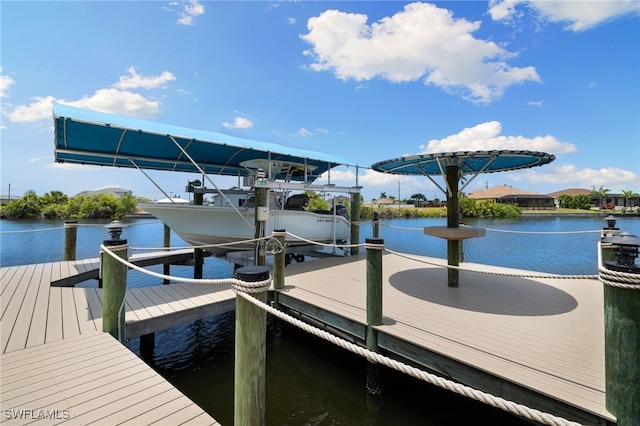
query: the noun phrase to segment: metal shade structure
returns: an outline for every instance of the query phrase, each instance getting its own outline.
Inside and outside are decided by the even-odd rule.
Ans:
[[[554,160],[556,156],[542,152],[523,150],[488,150],[486,151],[462,151],[411,155],[378,162],[372,165],[372,169],[380,172],[405,175],[423,175],[428,177],[436,175],[445,175],[446,167],[455,165],[460,175],[475,175],[467,184],[480,173],[491,173],[529,168],[547,164]]]
[[[462,151],[411,155],[378,162],[373,164],[371,168],[379,172],[403,175],[419,175],[428,177],[447,197],[447,229],[425,228],[425,234],[438,236],[448,240],[448,264],[452,266],[458,266],[460,254],[460,240],[471,237],[484,235],[484,230],[478,230],[474,233],[467,228],[462,232],[458,231],[459,223],[459,204],[458,193],[468,186],[480,173],[492,173],[530,168],[547,164],[555,160],[555,156],[548,153],[524,150],[488,150],[484,151]],[[448,268],[448,285],[452,287],[458,287],[458,270],[454,268]],[[446,189],[439,185],[431,176],[443,175]],[[467,175],[473,175],[459,190],[458,185],[460,178]]]
[[[159,123],[147,120],[109,114],[56,104],[53,111],[55,142],[55,161],[65,163],[214,174],[233,176],[246,176],[251,174],[246,165],[265,164],[275,164],[271,179],[283,179],[287,177],[293,181],[312,182],[325,172],[339,165],[363,167],[338,156],[235,137],[215,132],[197,130]],[[282,173],[278,167],[283,164],[296,164],[301,166]]]

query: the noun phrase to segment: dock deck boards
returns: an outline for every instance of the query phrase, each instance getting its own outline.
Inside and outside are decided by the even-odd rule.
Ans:
[[[378,326],[381,345],[392,344],[393,339],[406,341],[447,358],[482,371],[589,412],[614,423],[615,419],[605,408],[604,345],[604,309],[602,284],[596,280],[520,278],[461,271],[459,288],[448,287],[446,269],[385,253],[383,257],[383,325]],[[288,266],[283,294],[347,318],[359,324],[366,324],[366,262],[362,255],[349,258],[327,258]],[[467,268],[513,274],[530,274],[532,272],[464,263]],[[412,256],[417,259],[443,263],[442,259]]]
[[[6,424],[27,424],[33,422],[39,410],[47,410],[46,418],[35,422],[52,425],[57,424],[179,424],[195,421],[203,425],[218,425],[215,420],[177,390],[125,347],[107,333],[93,332],[7,354],[0,355],[2,374],[0,378],[3,416],[0,422]],[[19,417],[19,413],[10,410],[34,410]]]

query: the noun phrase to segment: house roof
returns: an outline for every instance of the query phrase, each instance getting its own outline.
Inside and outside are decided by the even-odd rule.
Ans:
[[[551,193],[547,194],[548,195],[552,197],[557,198],[561,195],[568,195],[572,196],[581,195],[590,195],[592,191],[588,189],[578,188],[567,188],[569,189],[565,189]]]
[[[546,196],[538,193],[530,192],[504,185],[482,190],[477,190],[470,193],[468,197],[475,199],[498,199],[503,197],[514,196],[533,196],[546,197]]]
[[[89,190],[80,192],[75,196],[88,196],[102,194],[110,194],[115,196],[118,198],[124,195],[131,195],[132,191],[128,189],[124,189],[119,187],[109,187],[96,190]]]

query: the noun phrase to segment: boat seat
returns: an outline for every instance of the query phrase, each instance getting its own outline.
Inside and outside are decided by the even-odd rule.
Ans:
[[[309,198],[306,194],[297,194],[291,196],[286,200],[284,208],[286,210],[304,210],[304,208],[308,204]]]

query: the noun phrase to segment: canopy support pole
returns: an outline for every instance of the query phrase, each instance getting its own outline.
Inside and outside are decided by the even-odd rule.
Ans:
[[[448,165],[446,168],[446,178],[447,186],[450,191],[447,195],[447,228],[459,228],[459,210],[458,187],[458,182],[459,172],[458,165]],[[447,245],[448,265],[453,266],[459,266],[460,256],[460,240],[456,239],[447,239]],[[458,287],[459,283],[459,269],[448,268],[448,287]]]
[[[244,221],[253,231],[255,228],[241,213],[226,196],[220,189],[209,177],[204,171],[191,157],[181,145],[171,136],[167,135],[169,139],[173,141],[174,143],[180,150],[185,156],[198,170],[207,180],[220,194],[229,204]]]
[[[131,159],[128,159],[129,163],[130,162],[142,173],[155,185],[157,189],[161,191],[165,196],[167,198],[172,202],[170,203],[175,203],[174,201],[160,186],[146,173]]]

